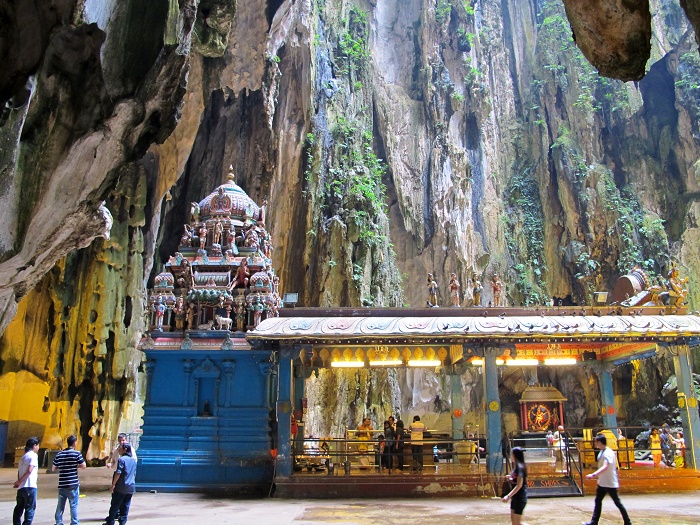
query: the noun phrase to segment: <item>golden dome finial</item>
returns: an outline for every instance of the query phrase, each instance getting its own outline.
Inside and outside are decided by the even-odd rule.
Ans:
[[[229,169],[227,176],[227,180],[231,182],[235,183],[235,176],[232,164],[231,166],[230,164]]]

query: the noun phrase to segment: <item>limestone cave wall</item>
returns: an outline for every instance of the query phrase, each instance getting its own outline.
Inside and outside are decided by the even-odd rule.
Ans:
[[[448,304],[448,273],[454,272],[464,287],[475,278],[487,283],[496,272],[506,281],[508,304],[584,303],[594,290],[611,289],[617,278],[638,263],[652,276],[664,274],[673,260],[692,283],[700,280],[699,170],[700,65],[692,23],[697,19],[697,1],[655,0],[625,4],[636,14],[627,23],[599,30],[609,45],[592,57],[581,32],[571,35],[585,15],[555,0],[254,0],[0,1],[9,30],[0,35],[0,55],[7,66],[0,74],[0,333],[1,418],[26,422],[12,426],[11,447],[34,431],[49,440],[72,430],[93,459],[104,455],[116,431],[138,428],[143,387],[135,343],[144,327],[144,291],[152,274],[174,252],[189,205],[219,184],[231,164],[240,184],[256,201],[269,196],[268,222],[283,291],[297,291],[308,306],[422,306],[426,301],[425,274],[437,275],[440,305]],[[327,429],[358,422],[364,412],[384,417],[391,411],[444,414],[444,379],[383,372],[384,376],[317,378],[311,389],[348,393],[337,398],[350,408]],[[577,423],[596,413],[597,385],[584,371],[545,371],[542,378],[518,370],[502,374],[507,421],[512,421],[518,395],[529,382],[552,382],[567,396]],[[620,404],[659,405],[670,368],[661,357],[619,369],[615,375]],[[614,63],[608,57],[626,55],[617,37],[646,26],[652,37],[648,60]],[[476,426],[481,399],[479,376],[464,373],[466,419]],[[642,79],[626,83],[597,75],[586,57],[612,77]],[[690,309],[700,309],[700,289],[690,286]],[[490,287],[484,286],[483,305],[493,299]]]

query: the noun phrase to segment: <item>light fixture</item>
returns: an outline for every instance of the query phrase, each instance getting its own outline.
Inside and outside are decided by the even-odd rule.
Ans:
[[[441,361],[437,360],[426,360],[415,359],[407,361],[408,366],[413,367],[436,367],[441,365]]]
[[[539,360],[532,358],[526,359],[528,358],[515,358],[509,360],[504,363],[508,366],[535,366],[539,365]]]
[[[470,361],[472,365],[477,366],[481,366],[485,363],[484,362],[483,358],[475,358]],[[496,361],[496,365],[504,365],[505,361],[501,358],[497,358]]]
[[[359,368],[364,367],[364,361],[331,361],[331,367],[336,368]]]
[[[577,364],[576,358],[571,357],[569,358],[547,358],[544,360],[544,364],[549,366],[566,365],[573,365]]]
[[[370,366],[399,366],[403,364],[403,361],[398,359],[393,360],[389,359],[391,360],[374,360],[369,362]]]

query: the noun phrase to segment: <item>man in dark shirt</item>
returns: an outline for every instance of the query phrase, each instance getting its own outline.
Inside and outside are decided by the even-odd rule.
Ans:
[[[57,454],[52,465],[52,471],[59,470],[58,493],[58,500],[55,515],[55,525],[64,525],[62,520],[66,501],[69,500],[71,519],[71,525],[78,525],[79,521],[78,517],[79,487],[80,487],[77,468],[86,468],[86,463],[81,453],[74,449],[77,439],[74,435],[70,435],[67,439],[67,443],[68,447]]]
[[[111,486],[112,496],[109,514],[104,525],[114,525],[118,515],[119,524],[123,525],[127,523],[129,508],[132,496],[135,491],[135,484],[136,462],[132,456],[132,450],[130,444],[125,443],[120,446],[120,457],[115,470]]]

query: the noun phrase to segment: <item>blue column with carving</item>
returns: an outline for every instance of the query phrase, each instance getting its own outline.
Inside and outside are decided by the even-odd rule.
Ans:
[[[499,385],[496,358],[504,351],[499,347],[487,347],[484,351],[483,380],[485,397],[486,440],[487,462],[487,471],[493,473],[501,472],[503,463],[502,459],[501,436],[501,407],[498,387]]]
[[[700,420],[698,412],[698,400],[693,387],[693,377],[690,352],[688,345],[679,345],[672,348],[672,354],[677,383],[678,404],[681,416],[686,450],[685,455],[686,467],[691,468],[698,468],[698,461],[695,454],[700,448]]]
[[[599,372],[599,384],[601,396],[602,408],[601,407],[603,426],[610,430],[616,435],[617,433],[617,420],[612,378],[612,371],[610,367],[602,367]]]
[[[276,411],[277,423],[277,463],[276,470],[278,476],[285,477],[291,476],[293,467],[293,460],[291,448],[291,428],[293,375],[293,347],[289,346],[282,346],[279,351],[278,366],[278,391]]]
[[[464,436],[464,432],[462,416],[458,417],[456,414],[462,412],[462,387],[461,376],[462,368],[458,366],[454,366],[450,375],[451,385],[451,396],[452,418],[452,439],[462,439]]]

